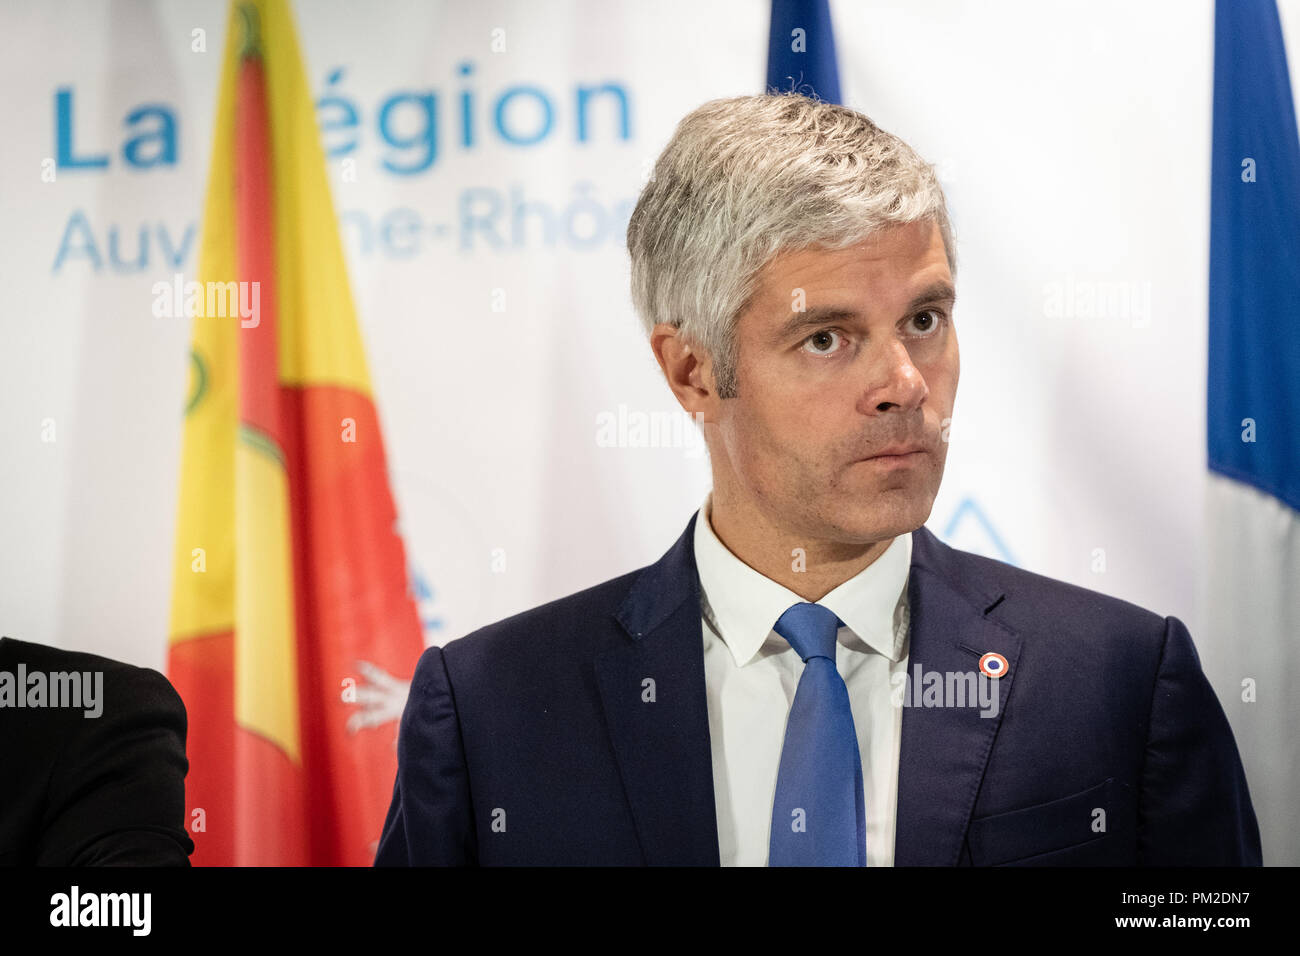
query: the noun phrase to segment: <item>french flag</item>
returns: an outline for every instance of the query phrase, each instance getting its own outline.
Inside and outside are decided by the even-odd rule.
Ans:
[[[1300,793],[1300,693],[1300,373],[1300,144],[1281,18],[1275,0],[1218,0],[1215,25],[1207,382],[1208,534],[1207,640],[1203,646],[1208,673],[1233,676],[1233,682],[1215,688],[1233,725],[1250,784],[1268,863],[1300,860],[1300,832],[1285,824],[1295,819],[1295,796]]]

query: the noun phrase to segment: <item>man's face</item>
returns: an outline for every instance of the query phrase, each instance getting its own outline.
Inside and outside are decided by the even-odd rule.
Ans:
[[[872,543],[914,530],[927,520],[942,478],[948,445],[940,437],[952,412],[959,375],[958,342],[952,323],[953,285],[938,224],[925,222],[889,227],[859,245],[839,251],[808,249],[777,256],[761,271],[759,289],[737,320],[737,397],[717,402],[718,433],[735,492],[744,496],[774,524],[796,534],[845,543]],[[914,450],[905,456],[879,457],[882,452]]]

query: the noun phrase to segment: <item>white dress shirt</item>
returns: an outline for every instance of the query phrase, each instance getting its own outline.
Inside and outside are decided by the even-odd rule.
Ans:
[[[694,548],[700,581],[705,672],[721,865],[767,866],[772,812],[788,714],[805,664],[787,641],[772,628],[788,607],[805,599],[745,564],[720,542],[710,524],[711,492],[705,499],[695,525]],[[861,758],[864,787],[868,866],[893,866],[902,710],[891,702],[891,677],[906,674],[908,651],[907,582],[911,558],[911,534],[899,535],[875,562],[816,602],[832,610],[844,624],[837,632],[836,665],[847,686]]]

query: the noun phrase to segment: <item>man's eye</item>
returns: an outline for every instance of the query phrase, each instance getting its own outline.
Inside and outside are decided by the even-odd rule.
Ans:
[[[932,309],[923,311],[913,316],[912,321],[916,329],[927,336],[940,326],[944,320],[944,312]]]
[[[808,337],[804,342],[804,350],[816,354],[832,354],[838,350],[838,340],[842,338],[841,334],[837,331],[828,329],[819,331]]]

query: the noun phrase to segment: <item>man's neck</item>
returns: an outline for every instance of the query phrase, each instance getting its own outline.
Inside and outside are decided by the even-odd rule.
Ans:
[[[716,487],[710,497],[709,514],[705,516],[718,539],[733,554],[753,569],[797,594],[806,601],[815,603],[836,587],[868,567],[887,550],[893,538],[866,545],[853,545],[808,539],[775,526],[760,513],[744,507],[725,496],[719,497]]]

